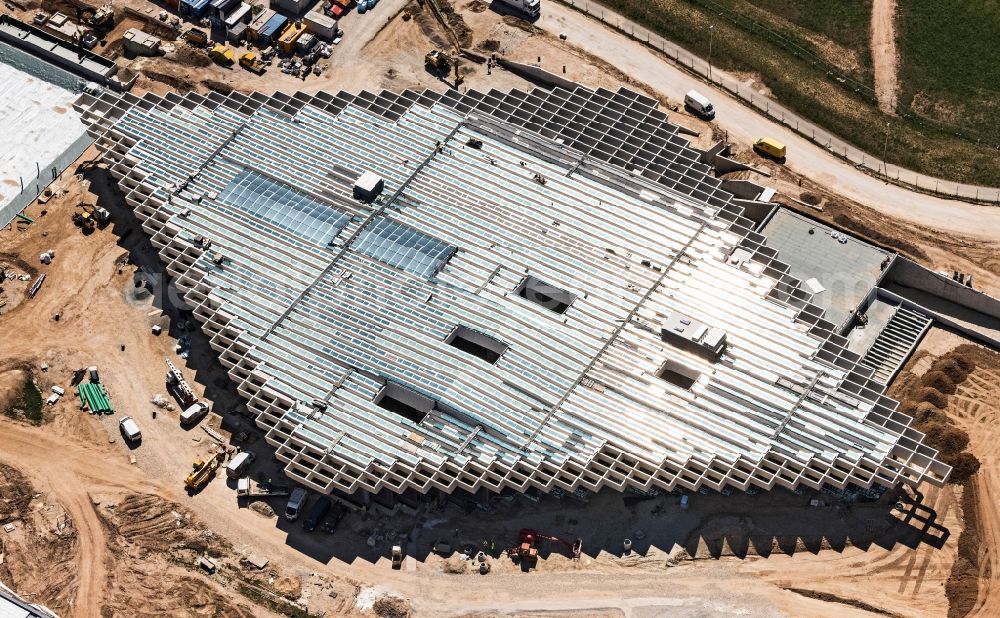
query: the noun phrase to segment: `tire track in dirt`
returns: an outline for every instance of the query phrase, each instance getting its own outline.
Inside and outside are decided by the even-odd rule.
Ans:
[[[972,451],[980,460],[982,465],[978,473],[972,479],[979,493],[977,521],[982,541],[978,598],[973,608],[966,616],[972,617],[991,617],[1000,615],[1000,571],[998,557],[1000,550],[1000,515],[996,511],[997,497],[993,488],[1000,482],[1000,435],[996,423],[996,415],[1000,405],[1000,372],[993,369],[980,367],[976,369],[954,395],[956,411],[954,418],[957,425],[969,432]]]
[[[879,107],[885,113],[894,114],[898,91],[898,59],[895,38],[895,26],[896,0],[873,0],[870,32],[871,40],[870,44],[874,71],[874,85]]]
[[[153,485],[134,468],[119,462],[101,449],[85,444],[67,446],[66,442],[29,427],[12,422],[3,422],[0,454],[0,458],[22,470],[39,489],[46,491],[63,506],[78,531],[79,545],[77,590],[72,613],[75,617],[99,617],[106,586],[108,561],[110,557],[106,532],[87,489],[97,486],[146,491]],[[59,453],[59,457],[52,457],[51,453]]]

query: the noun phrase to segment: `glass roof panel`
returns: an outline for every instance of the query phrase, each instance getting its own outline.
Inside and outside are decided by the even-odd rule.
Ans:
[[[455,252],[456,248],[442,241],[419,232],[405,225],[381,217],[376,219],[363,229],[352,247],[363,254],[428,280],[435,275]]]
[[[250,170],[244,170],[233,179],[218,196],[219,201],[279,227],[308,241],[322,245],[328,245],[350,221],[350,216],[327,205],[319,202],[287,185]]]

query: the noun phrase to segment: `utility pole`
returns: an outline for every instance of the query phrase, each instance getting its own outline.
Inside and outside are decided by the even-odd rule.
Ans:
[[[710,25],[710,43],[708,59],[709,70],[709,74],[708,76],[711,83],[712,80],[712,54],[714,38],[714,25]]]
[[[886,157],[890,131],[891,122],[886,122],[886,135],[883,152],[883,170],[885,175],[888,176]]]

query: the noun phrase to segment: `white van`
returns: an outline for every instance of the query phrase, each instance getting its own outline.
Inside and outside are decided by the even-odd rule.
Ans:
[[[247,467],[253,462],[255,457],[253,453],[245,451],[239,453],[232,458],[226,466],[226,472],[228,478],[237,479],[242,476]]]
[[[304,509],[305,504],[309,493],[303,487],[297,487],[292,492],[287,504],[285,514],[285,519],[291,522],[296,520]]]
[[[684,103],[687,108],[703,118],[709,120],[714,119],[715,115],[715,111],[710,101],[704,95],[694,90],[687,92],[684,98]]]
[[[129,442],[136,443],[141,442],[141,432],[135,421],[129,416],[121,417],[119,424],[120,430],[123,435]]]
[[[202,402],[198,402],[185,409],[180,415],[180,423],[183,425],[191,425],[198,422],[201,418],[207,414],[208,410],[208,405]]]

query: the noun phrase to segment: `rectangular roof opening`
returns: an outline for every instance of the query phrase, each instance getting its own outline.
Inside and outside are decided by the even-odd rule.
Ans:
[[[415,423],[420,423],[423,419],[435,406],[435,401],[413,390],[393,382],[387,382],[376,396],[374,403],[384,409],[404,417]]]
[[[507,349],[508,345],[486,334],[458,325],[449,335],[446,339],[446,343],[467,353],[477,357],[491,364],[495,364]]]
[[[661,379],[686,390],[690,390],[700,376],[699,372],[676,361],[666,360],[655,375]]]
[[[530,275],[524,278],[516,290],[518,295],[558,314],[564,313],[576,299],[576,295],[570,292],[546,283]]]

